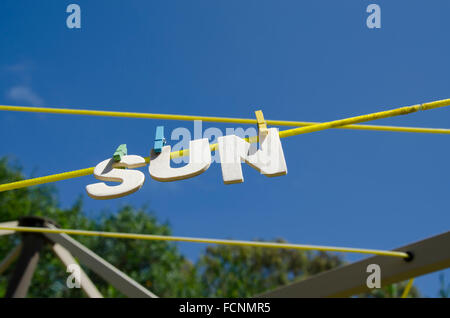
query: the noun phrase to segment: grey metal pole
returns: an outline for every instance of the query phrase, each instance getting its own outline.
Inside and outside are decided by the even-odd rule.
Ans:
[[[73,256],[77,257],[80,263],[85,265],[128,297],[141,298],[157,298],[157,296],[145,288],[134,280],[92,251],[71,237],[65,234],[43,233],[47,238],[53,242],[59,244],[69,251]],[[44,225],[50,228],[56,228],[51,224]]]
[[[12,274],[9,280],[7,290],[4,297],[11,298],[11,297],[18,298],[26,297],[31,281],[39,259],[39,253],[46,242],[46,238],[40,233],[21,233],[22,241],[20,250],[20,254]],[[52,223],[52,221],[44,218],[31,216],[21,217],[19,221],[12,221],[1,224],[3,225],[10,226],[41,227],[48,223]],[[2,231],[2,235],[15,233],[15,231]]]
[[[0,226],[5,227],[15,227],[17,226],[19,222],[17,221],[9,221],[11,222],[6,222],[0,223]],[[16,232],[14,231],[4,230],[0,230],[0,236],[3,235],[8,235],[13,234]]]
[[[103,298],[102,294],[99,291],[94,284],[86,274],[80,267],[80,283],[81,287],[88,297],[93,298]],[[65,248],[58,244],[53,244],[52,248],[55,253],[65,266],[67,267],[72,264],[78,264],[78,263],[69,252]]]
[[[413,257],[409,262],[404,259],[384,256],[377,256],[368,258],[355,263],[325,272],[299,282],[294,283],[262,294],[255,297],[266,297],[273,298],[284,297],[288,298],[295,297],[346,297],[370,291],[366,283],[367,277],[371,274],[366,272],[368,264],[376,264],[380,266],[381,274],[381,285],[383,286],[398,282],[450,267],[450,231],[395,249],[398,251],[411,252]]]
[[[22,298],[26,297],[31,281],[39,259],[39,253],[44,244],[44,238],[41,234],[27,233],[22,234],[22,248],[13,273],[9,281],[5,297],[8,298]]]
[[[15,261],[20,254],[20,252],[22,248],[22,243],[21,243],[16,246],[10,252],[4,259],[0,264],[0,275]]]

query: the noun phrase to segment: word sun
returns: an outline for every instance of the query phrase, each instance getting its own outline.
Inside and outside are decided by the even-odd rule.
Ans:
[[[277,128],[271,128],[259,133],[259,149],[252,147],[250,143],[235,135],[222,136],[218,138],[218,148],[223,179],[225,184],[243,183],[244,179],[241,166],[242,160],[265,176],[273,177],[287,174],[287,168],[279,133]],[[135,155],[123,155],[118,163],[111,158],[101,161],[94,169],[94,175],[98,180],[114,182],[120,182],[120,185],[110,186],[103,182],[87,185],[86,190],[90,197],[96,199],[110,199],[122,197],[135,192],[141,188],[145,180],[145,175],[140,171],[131,169],[146,166],[146,161],[143,157]],[[169,182],[191,178],[201,174],[208,169],[211,163],[211,153],[208,138],[193,140],[189,141],[189,163],[182,167],[174,168],[170,167],[170,160],[171,146],[164,146],[159,154],[152,150],[148,169],[151,177],[159,182]]]

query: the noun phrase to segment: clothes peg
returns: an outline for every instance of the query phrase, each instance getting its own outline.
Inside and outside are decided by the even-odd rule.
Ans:
[[[120,162],[122,158],[122,157],[127,155],[127,148],[126,144],[121,144],[116,150],[113,156],[113,158],[115,162]]]
[[[258,129],[258,135],[260,134],[267,135],[268,133],[267,125],[263,115],[263,112],[260,110],[256,110],[255,113],[257,121]]]
[[[157,153],[161,153],[163,147],[166,143],[166,141],[164,137],[164,126],[157,126],[156,130],[154,146],[154,152]]]

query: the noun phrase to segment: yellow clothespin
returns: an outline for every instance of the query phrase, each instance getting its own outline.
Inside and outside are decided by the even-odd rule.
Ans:
[[[255,113],[257,121],[258,130],[259,134],[267,135],[268,133],[267,125],[262,111],[260,110],[256,110]]]

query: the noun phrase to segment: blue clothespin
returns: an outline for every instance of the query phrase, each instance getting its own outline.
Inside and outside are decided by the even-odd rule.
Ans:
[[[154,152],[157,153],[161,153],[163,147],[166,143],[166,141],[164,137],[164,126],[157,126],[156,131],[154,146]]]

